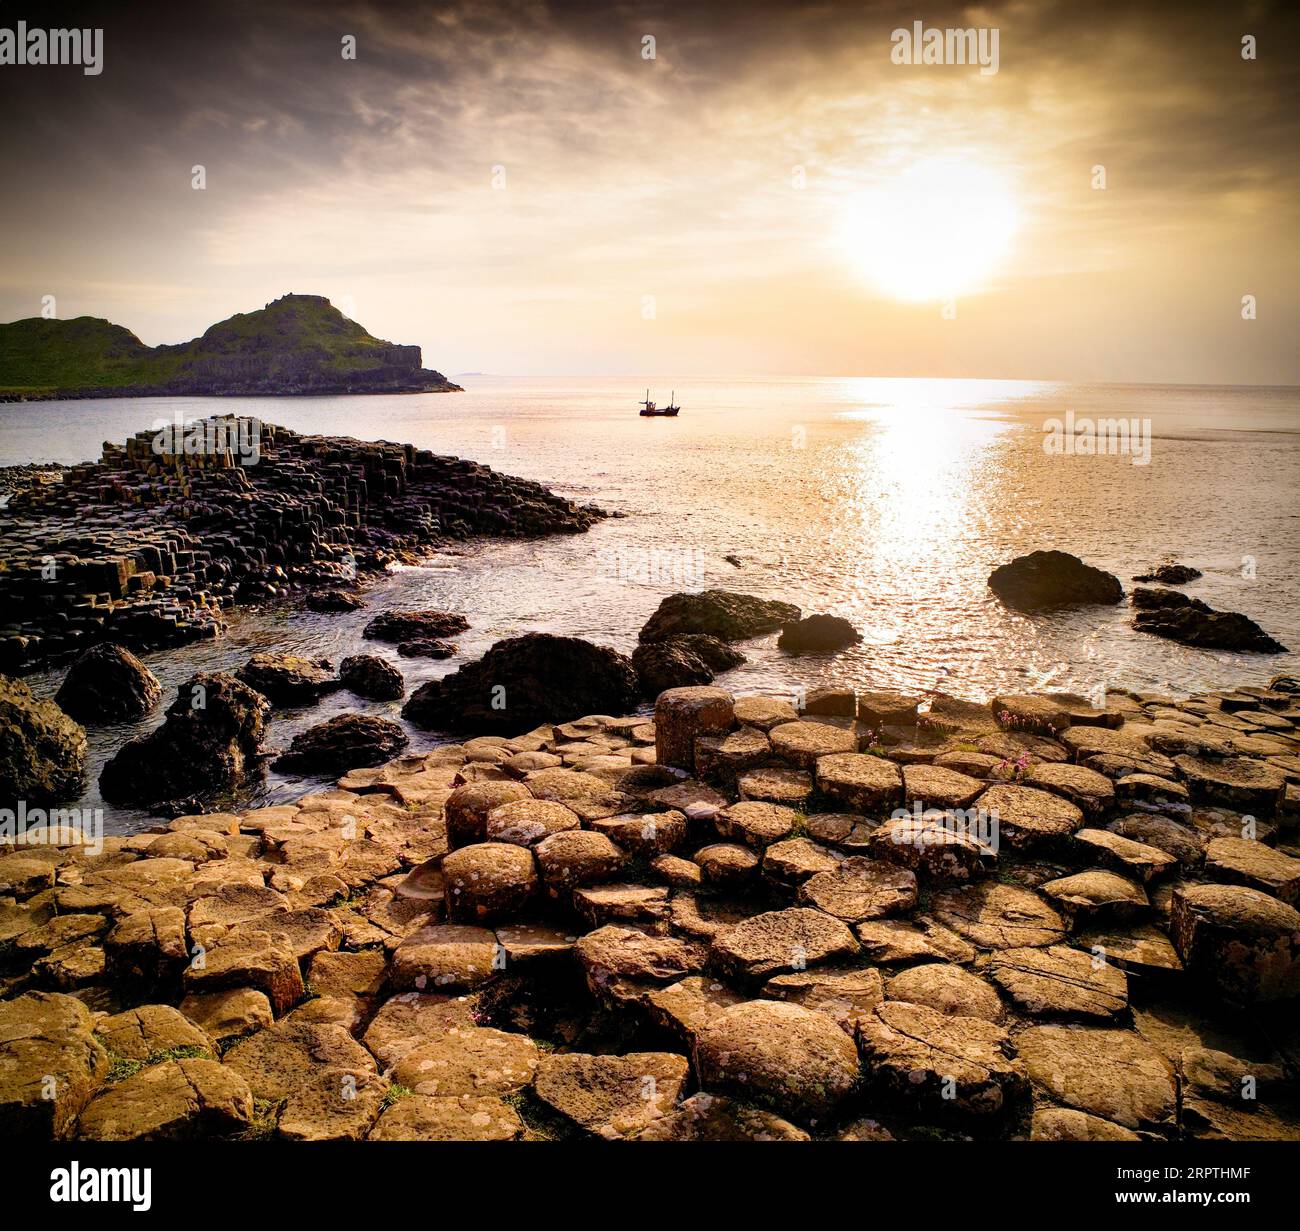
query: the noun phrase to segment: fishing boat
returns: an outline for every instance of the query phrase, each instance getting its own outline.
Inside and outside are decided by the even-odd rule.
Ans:
[[[673,403],[672,398],[675,393],[675,389],[670,396],[670,403],[665,407],[658,407],[656,403],[648,399],[649,391],[647,387],[645,400],[638,404],[641,408],[639,414],[644,417],[648,416],[655,417],[661,416],[676,417],[679,413],[681,407]]]

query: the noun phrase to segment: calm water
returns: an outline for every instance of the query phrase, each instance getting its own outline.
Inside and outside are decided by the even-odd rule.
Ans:
[[[152,399],[0,406],[0,463],[97,458],[103,439],[118,440],[180,410],[188,417],[237,410],[300,430],[404,441],[471,458],[624,514],[577,538],[486,545],[384,578],[370,593],[370,610],[334,617],[275,610],[240,613],[222,642],[148,656],[149,666],[170,686],[197,670],[236,667],[254,647],[275,646],[339,657],[361,650],[393,655],[413,687],[507,636],[530,630],[575,634],[630,651],[641,624],[668,592],[718,586],[784,599],[849,618],[865,634],[862,646],[833,658],[791,659],[775,651],[775,636],[747,644],[748,664],[723,678],[735,690],[776,690],[833,681],[869,686],[932,687],[979,699],[1004,688],[1120,686],[1183,693],[1300,669],[1300,654],[1271,657],[1200,652],[1131,631],[1128,606],[1030,618],[1004,610],[985,584],[993,566],[1035,548],[1058,547],[1127,579],[1170,554],[1206,572],[1188,591],[1217,607],[1244,611],[1285,644],[1300,648],[1300,390],[861,379],[697,382],[676,386],[681,418],[644,420],[634,413],[645,383],[469,378],[465,394],[291,399]],[[464,612],[473,626],[451,663],[409,662],[359,635],[375,608],[446,607]],[[1047,456],[1042,424],[1071,410],[1077,415],[1150,419],[1150,464],[1134,466],[1132,456]],[[340,695],[313,709],[276,716],[275,742],[345,707],[394,716],[398,707]],[[92,734],[94,773],[105,755],[144,726]],[[302,784],[272,776],[258,797],[287,797]],[[38,692],[53,692],[59,672],[31,678]],[[131,827],[141,819],[118,811],[109,828]],[[437,741],[412,731],[416,748]]]

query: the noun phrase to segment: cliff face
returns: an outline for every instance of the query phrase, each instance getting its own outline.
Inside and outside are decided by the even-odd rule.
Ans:
[[[125,328],[87,316],[68,321],[33,318],[0,325],[0,400],[35,400],[72,397],[207,395],[211,396],[453,391],[460,389],[437,371],[421,368],[421,348],[378,340],[320,296],[286,295],[258,311],[234,316],[209,328],[202,336],[187,343],[149,348]]]

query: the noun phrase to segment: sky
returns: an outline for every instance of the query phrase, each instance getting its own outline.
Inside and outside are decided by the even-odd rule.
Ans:
[[[1294,3],[1100,3],[1023,0],[977,6],[743,0],[583,4],[516,0],[407,4],[242,0],[73,4],[2,2],[0,28],[83,26],[103,29],[103,72],[88,76],[75,66],[0,65],[0,321],[38,315],[48,295],[58,316],[97,315],[131,328],[145,343],[179,342],[288,292],[324,294],[380,338],[422,346],[427,367],[517,375],[894,375],[1228,384],[1300,384],[1300,108],[1300,20]],[[893,33],[923,27],[997,30],[998,65],[895,63]]]

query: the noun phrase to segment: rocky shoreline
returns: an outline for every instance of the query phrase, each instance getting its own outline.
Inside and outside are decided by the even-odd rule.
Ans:
[[[1300,1138],[1300,840],[1300,681],[1280,676],[1270,684],[1179,699],[1111,692],[1102,708],[1065,694],[1003,696],[986,703],[828,688],[792,702],[696,685],[659,694],[653,717],[596,715],[490,734],[358,769],[284,807],[182,816],[150,832],[85,844],[18,845],[0,857],[0,1135],[89,1139],[498,1140],[502,1139],[777,1140],[831,1139],[1248,1140]]]
[[[215,416],[179,431],[144,430],[120,446],[106,442],[101,461],[67,468],[61,480],[17,488],[0,523],[0,602],[7,613],[0,634],[0,671],[21,672],[59,661],[105,639],[138,651],[217,637],[225,628],[223,613],[236,604],[305,595],[326,587],[350,587],[394,562],[422,559],[438,547],[480,536],[512,538],[583,532],[606,514],[558,497],[538,483],[499,474],[484,465],[404,445],[301,434],[245,417]]]

